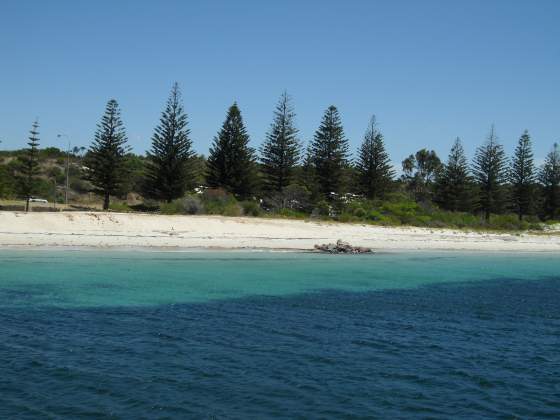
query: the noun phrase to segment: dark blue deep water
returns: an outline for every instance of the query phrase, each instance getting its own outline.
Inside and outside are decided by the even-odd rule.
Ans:
[[[0,257],[0,418],[343,418],[560,418],[560,257],[542,256],[392,255],[354,258],[325,256],[223,254],[157,255],[42,253],[3,252]]]

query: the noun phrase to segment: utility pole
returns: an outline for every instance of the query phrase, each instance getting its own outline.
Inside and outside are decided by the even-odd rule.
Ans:
[[[53,208],[56,212],[56,178],[53,178]]]
[[[66,168],[65,199],[65,203],[67,207],[68,205],[68,200],[69,180],[69,174],[70,154],[70,146],[71,148],[70,139],[67,134],[59,134],[58,133],[57,138],[66,137],[68,141],[67,153]]]

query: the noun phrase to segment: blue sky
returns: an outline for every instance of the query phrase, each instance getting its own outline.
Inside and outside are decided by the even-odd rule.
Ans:
[[[532,133],[536,157],[541,160],[560,136],[560,1],[350,1],[106,1],[45,1],[1,0],[0,13],[0,149],[22,148],[33,119],[39,116],[42,145],[63,146],[56,133],[66,133],[75,145],[88,146],[108,98],[119,100],[131,145],[137,153],[149,149],[150,137],[174,81],[181,83],[195,151],[206,154],[212,139],[224,119],[227,107],[235,100],[241,109],[255,148],[260,144],[271,121],[273,108],[284,89],[293,97],[302,141],[309,142],[329,104],[338,106],[353,152],[359,144],[371,115],[375,113],[393,161],[400,165],[402,158],[423,147],[433,148],[445,158],[455,136],[461,136],[470,158],[494,122],[499,138],[510,154],[525,127]]]

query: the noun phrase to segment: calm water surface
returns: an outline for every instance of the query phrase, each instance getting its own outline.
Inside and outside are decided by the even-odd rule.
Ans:
[[[560,418],[560,256],[551,254],[495,255],[442,253],[438,254],[392,254],[368,256],[332,256],[309,254],[195,252],[191,253],[60,251],[0,251],[0,418],[265,418],[270,417],[293,418]]]

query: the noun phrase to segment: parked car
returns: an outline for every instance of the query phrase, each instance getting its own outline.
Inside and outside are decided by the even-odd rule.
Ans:
[[[34,197],[31,197],[29,201],[32,202],[47,204],[48,204],[48,201],[45,199],[38,198]]]

